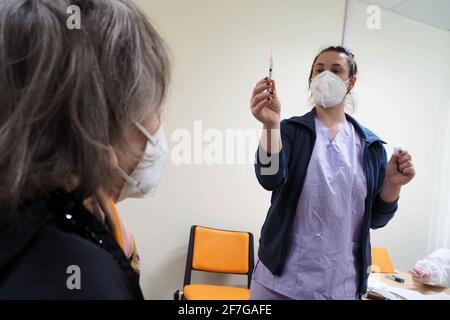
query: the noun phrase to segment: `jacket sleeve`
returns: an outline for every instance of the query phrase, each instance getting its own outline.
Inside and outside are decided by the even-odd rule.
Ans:
[[[256,152],[255,169],[256,176],[261,186],[267,190],[272,191],[285,184],[288,178],[288,169],[290,156],[292,145],[293,128],[289,126],[286,120],[282,120],[280,126],[280,132],[282,143],[281,152],[272,154],[266,151],[259,145]]]
[[[380,170],[376,187],[377,192],[373,202],[372,208],[371,229],[377,229],[385,226],[393,217],[398,208],[398,199],[391,203],[387,203],[382,200],[380,196],[381,190],[384,182],[385,172],[387,165],[387,155],[384,146],[381,145],[380,166],[379,165]]]

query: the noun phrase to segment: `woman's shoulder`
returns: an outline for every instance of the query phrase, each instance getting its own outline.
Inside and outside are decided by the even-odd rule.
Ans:
[[[119,264],[109,252],[77,234],[63,231],[56,224],[52,223],[43,227],[33,238],[29,243],[9,265],[3,274],[0,284],[0,298],[23,299],[136,299],[139,295],[134,294],[126,273],[121,269]]]
[[[3,260],[0,258],[0,298],[7,299],[138,299],[142,298],[137,275],[132,269],[127,259],[112,237],[99,221],[79,205],[71,208],[47,206],[32,207],[26,215],[22,215],[17,227],[0,235]]]

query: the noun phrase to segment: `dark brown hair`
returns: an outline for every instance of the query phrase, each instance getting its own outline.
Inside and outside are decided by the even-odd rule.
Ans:
[[[65,186],[72,179],[79,181],[79,191],[84,198],[90,197],[100,188],[107,188],[112,175],[116,173],[109,152],[111,145],[119,148],[127,145],[125,137],[133,122],[142,120],[157,110],[165,98],[169,79],[169,60],[165,44],[151,24],[130,0],[0,0],[0,205],[15,206],[23,201]],[[81,11],[81,29],[69,29],[66,24],[68,16],[67,9],[70,5],[78,5]]]

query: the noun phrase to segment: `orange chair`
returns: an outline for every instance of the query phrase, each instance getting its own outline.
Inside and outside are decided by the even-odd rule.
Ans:
[[[374,273],[395,273],[394,267],[391,259],[387,249],[385,248],[378,248],[372,247],[371,251],[372,261],[371,272]]]
[[[183,292],[178,290],[175,294],[175,299],[180,298],[188,300],[248,300],[250,297],[250,285],[254,264],[254,256],[253,235],[249,232],[241,232],[222,230],[199,226],[195,225],[191,227],[184,282]],[[191,284],[191,278],[192,270],[219,273],[246,275],[248,279],[246,288],[201,284]]]

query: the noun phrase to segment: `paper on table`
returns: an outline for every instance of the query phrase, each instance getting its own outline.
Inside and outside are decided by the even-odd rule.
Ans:
[[[395,287],[387,285],[378,280],[369,277],[368,284],[368,290],[375,292],[382,295],[386,298],[390,300],[450,300],[450,295],[444,292],[439,293],[435,294],[431,294],[425,295],[418,292],[412,290]]]

